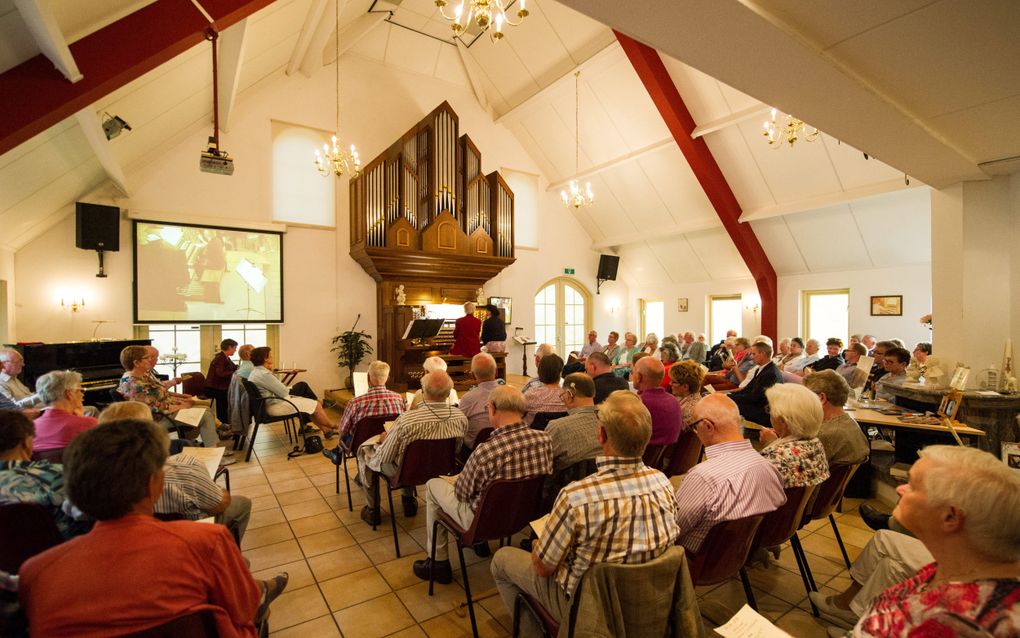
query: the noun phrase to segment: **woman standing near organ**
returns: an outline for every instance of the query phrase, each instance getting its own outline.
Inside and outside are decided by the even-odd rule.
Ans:
[[[482,322],[482,330],[480,340],[482,345],[488,353],[507,351],[505,342],[507,338],[506,325],[499,308],[491,304],[482,307],[488,314],[486,319]]]

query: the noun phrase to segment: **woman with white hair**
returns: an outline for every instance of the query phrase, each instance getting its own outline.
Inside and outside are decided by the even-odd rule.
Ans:
[[[447,372],[448,365],[445,359],[438,356],[429,356],[422,364],[425,374],[437,371]],[[424,401],[422,390],[418,389],[415,393],[408,409],[415,409],[421,405]],[[447,404],[451,404],[451,399],[447,397]]]
[[[641,351],[646,353],[654,357],[659,348],[659,337],[654,333],[648,333],[642,346]]]
[[[778,470],[784,481],[784,487],[793,487],[818,485],[829,477],[829,469],[824,447],[817,437],[822,422],[823,412],[821,402],[816,394],[802,385],[785,383],[772,386],[766,392],[772,427],[761,430],[760,440],[769,444],[760,451]]]
[[[34,422],[36,433],[34,444],[35,450],[63,449],[81,433],[93,427],[98,423],[95,418],[84,416],[82,378],[79,373],[72,371],[51,371],[38,378],[36,382],[36,392],[46,407],[42,414]]]
[[[633,355],[641,351],[637,346],[637,336],[631,332],[626,332],[624,336],[624,346],[618,350],[617,354],[612,360],[614,374],[621,377],[628,378],[631,368]]]

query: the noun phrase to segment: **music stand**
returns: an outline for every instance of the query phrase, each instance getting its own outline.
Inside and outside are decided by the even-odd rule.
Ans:
[[[434,337],[440,333],[444,323],[444,319],[416,319],[411,321],[405,332],[404,338],[422,343],[427,339]]]

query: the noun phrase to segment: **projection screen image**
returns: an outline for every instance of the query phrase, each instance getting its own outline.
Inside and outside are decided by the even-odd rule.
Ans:
[[[134,222],[135,249],[134,253],[135,319],[136,323],[164,323],[183,322],[206,323],[252,322],[281,322],[283,318],[282,287],[282,233],[143,221]]]

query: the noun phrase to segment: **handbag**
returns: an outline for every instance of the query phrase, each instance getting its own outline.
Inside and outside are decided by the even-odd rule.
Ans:
[[[292,451],[288,453],[288,459],[301,456],[307,454],[316,454],[321,453],[324,448],[321,437],[317,435],[303,435],[303,446],[299,445],[295,446]]]

